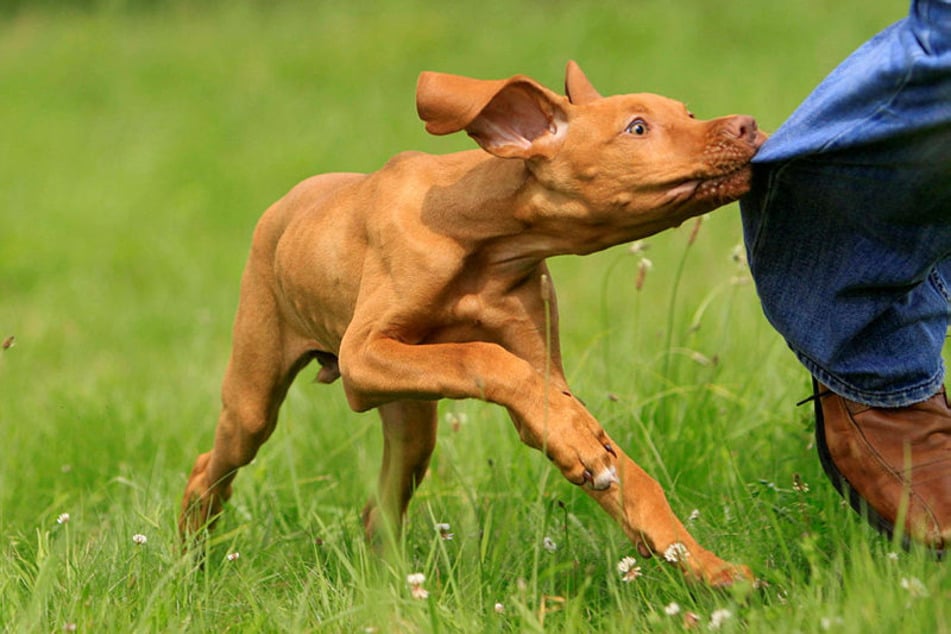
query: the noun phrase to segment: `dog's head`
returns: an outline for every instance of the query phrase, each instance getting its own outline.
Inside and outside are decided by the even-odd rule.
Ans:
[[[749,162],[766,137],[758,131],[753,117],[729,116],[705,121],[696,119],[682,103],[655,94],[635,94],[601,97],[574,62],[569,62],[566,75],[566,96],[558,95],[523,75],[504,80],[486,81],[427,71],[420,76],[417,89],[417,109],[429,132],[442,135],[465,129],[484,150],[499,157],[522,159],[539,182],[549,190],[583,203],[589,222],[627,229],[626,240],[659,231],[739,198],[749,190],[751,174]]]

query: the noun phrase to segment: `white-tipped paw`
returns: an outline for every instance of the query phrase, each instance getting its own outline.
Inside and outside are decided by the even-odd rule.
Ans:
[[[619,483],[616,469],[613,465],[600,471],[597,475],[593,475],[589,470],[584,470],[584,484],[595,490],[603,490],[608,489],[613,483]]]

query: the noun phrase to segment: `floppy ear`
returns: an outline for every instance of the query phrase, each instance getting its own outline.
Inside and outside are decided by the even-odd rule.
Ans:
[[[571,103],[575,105],[582,105],[596,100],[601,98],[600,94],[589,81],[577,63],[572,60],[567,63],[565,86],[566,94]]]
[[[431,134],[442,135],[464,130],[486,151],[504,158],[531,158],[541,156],[552,156],[559,146],[567,127],[566,100],[525,76],[515,76],[506,80],[480,80],[442,73],[425,72],[420,75],[417,86],[417,112]]]

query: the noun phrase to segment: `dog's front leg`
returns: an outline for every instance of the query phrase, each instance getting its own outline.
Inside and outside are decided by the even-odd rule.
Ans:
[[[349,403],[354,410],[361,411],[396,400],[417,399],[424,400],[474,398],[499,404],[509,409],[524,443],[545,452],[571,483],[605,489],[616,481],[616,456],[600,425],[561,383],[538,372],[532,365],[496,344],[483,342],[447,343],[412,345],[379,335],[356,342],[344,338],[340,356],[340,369]]]
[[[700,546],[674,514],[660,485],[618,448],[619,483],[605,490],[588,490],[589,494],[619,523],[627,535],[641,550],[645,548],[664,557],[666,561],[680,568],[688,577],[703,581],[712,586],[726,586],[741,580],[754,581],[753,574],[748,567],[727,562]]]

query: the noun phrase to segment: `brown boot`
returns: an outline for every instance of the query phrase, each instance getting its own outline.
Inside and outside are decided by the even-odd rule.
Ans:
[[[927,400],[902,408],[876,408],[847,400],[814,381],[817,447],[823,467],[837,489],[856,511],[863,515],[873,527],[891,536],[900,517],[904,517],[902,534],[940,553],[951,540],[951,410],[944,389]]]

